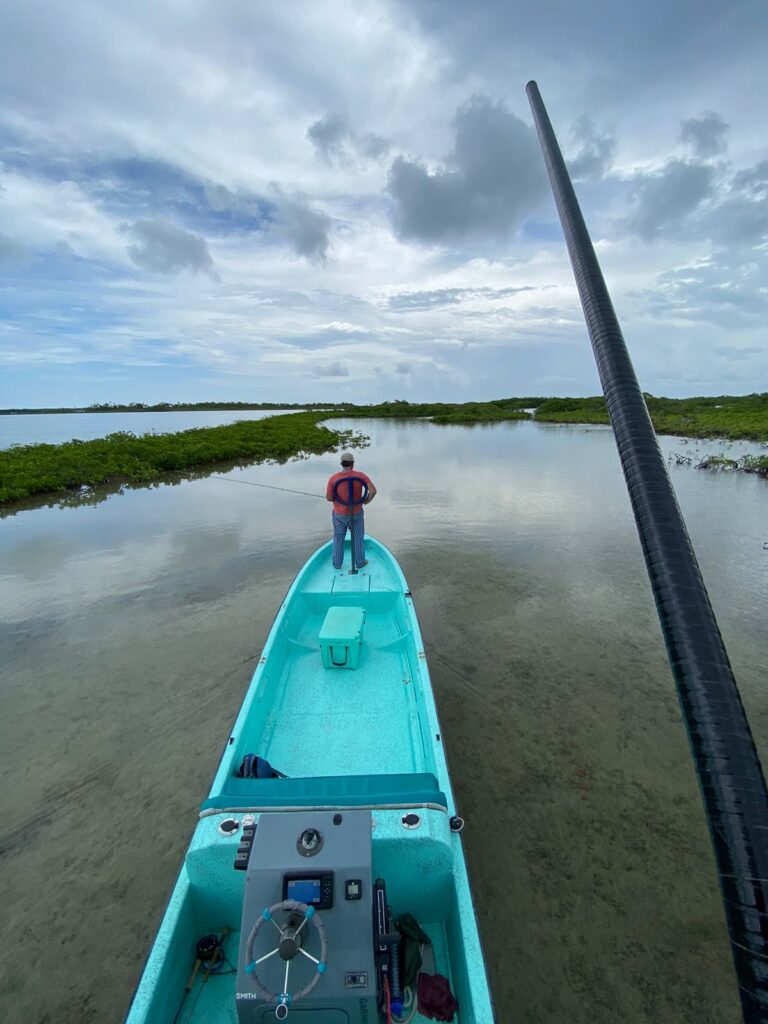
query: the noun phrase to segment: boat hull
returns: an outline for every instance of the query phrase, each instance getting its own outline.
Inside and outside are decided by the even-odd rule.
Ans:
[[[172,1024],[182,998],[190,1005],[178,1019],[189,1023],[237,1021],[233,976],[211,976],[183,995],[194,959],[195,940],[205,933],[227,934],[222,947],[233,964],[243,939],[238,934],[244,898],[244,872],[232,869],[240,835],[223,835],[220,825],[228,819],[258,821],[262,814],[304,815],[328,811],[365,811],[371,814],[373,874],[386,879],[387,897],[395,917],[410,912],[433,940],[434,971],[448,978],[459,1005],[455,1020],[461,1024],[490,1024],[493,1014],[460,836],[451,826],[456,809],[422,638],[410,590],[394,557],[379,541],[366,536],[367,565],[355,575],[331,567],[330,544],[319,549],[300,571],[279,609],[224,752],[127,1019],[130,1024],[149,1021]],[[356,667],[325,668],[319,646],[324,623],[345,619],[338,609],[362,610],[361,642]],[[238,773],[247,754],[257,754],[287,778],[244,778]],[[291,1014],[312,1021],[312,1010],[298,1002]],[[356,610],[348,619],[361,620]]]

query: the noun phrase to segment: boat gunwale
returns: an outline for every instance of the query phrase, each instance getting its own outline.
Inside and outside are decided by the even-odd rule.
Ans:
[[[395,556],[386,545],[366,532],[364,541],[377,548],[386,560],[387,570],[397,582],[397,589],[383,588],[376,593],[394,593],[402,596],[410,628],[410,638],[413,645],[414,663],[411,667],[412,675],[417,676],[423,702],[421,712],[425,726],[432,735],[431,747],[434,774],[440,790],[446,797],[447,806],[439,806],[434,808],[450,815],[456,815],[455,800],[436,702],[417,614],[410,588]],[[277,611],[235,720],[223,750],[221,759],[205,801],[220,797],[235,765],[237,743],[247,724],[274,646],[279,640],[283,622],[293,602],[303,592],[314,595],[317,591],[303,590],[303,586],[322,560],[330,555],[333,541],[328,541],[313,553],[296,575]],[[429,805],[422,802],[416,804],[403,804],[402,809]],[[255,813],[259,808],[255,805],[244,807],[246,813]],[[216,809],[206,808],[199,812],[199,818]],[[276,807],[263,807],[263,811],[276,811]],[[401,810],[401,804],[387,805]],[[320,809],[319,805],[310,805],[308,809]],[[220,814],[235,809],[226,807]]]
[[[225,808],[207,808],[199,813],[199,819],[214,815],[234,813],[277,813],[318,811],[393,810],[425,809],[438,811],[447,814],[449,809],[444,805],[431,802],[405,802],[389,804],[344,804],[340,803],[278,806],[270,805],[266,806],[257,805],[229,806]]]

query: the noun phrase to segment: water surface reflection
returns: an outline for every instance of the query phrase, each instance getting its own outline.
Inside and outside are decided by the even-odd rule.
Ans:
[[[458,798],[467,822],[465,842],[499,1019],[532,1022],[737,1022],[739,1015],[714,871],[684,732],[610,430],[509,423],[479,430],[355,420],[348,423],[371,434],[372,446],[357,457],[380,491],[368,514],[368,529],[395,550],[415,595]],[[329,534],[325,500],[202,478],[164,487],[113,494],[94,507],[29,510],[0,522],[0,746],[5,784],[0,790],[2,942],[15,953],[0,994],[0,1020],[102,1022],[123,1014],[226,736],[281,598],[302,562]],[[768,552],[764,552],[767,483],[754,477],[718,476],[679,466],[674,481],[764,758],[768,709],[762,673],[768,654],[764,606]],[[231,471],[227,476],[322,494],[336,456]],[[681,442],[663,438],[668,453]]]
[[[231,423],[237,420],[256,420],[277,414],[275,410],[199,410],[195,411],[153,412],[32,414],[0,415],[0,449],[12,446],[42,443],[57,444],[77,438],[84,441],[104,437],[113,432],[131,432],[137,435],[148,433],[170,433],[200,427],[211,427]]]

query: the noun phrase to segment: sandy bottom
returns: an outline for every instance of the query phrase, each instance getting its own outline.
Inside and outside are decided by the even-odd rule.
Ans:
[[[402,564],[414,589],[459,803],[467,820],[465,844],[499,1021],[737,1022],[739,1016],[710,851],[679,713],[652,616],[644,607],[646,632],[611,630],[598,643],[573,616],[554,614],[533,580],[509,575],[479,555],[414,551]],[[3,761],[15,767],[2,793],[3,981],[0,1018],[8,1022],[72,1024],[122,1019],[193,826],[195,806],[204,796],[257,653],[290,577],[290,566],[276,564],[252,580],[244,564],[239,578],[202,575],[179,590],[160,586],[129,602],[116,598],[90,613],[16,637],[2,728]],[[473,580],[471,603],[462,597]]]
[[[467,823],[463,838],[499,1022],[591,1024],[734,1024],[741,1019],[712,856],[685,735],[653,605],[624,498],[596,496],[589,522],[575,520],[576,499],[556,507],[569,452],[557,481],[532,471],[530,489],[511,512],[499,499],[497,519],[455,525],[449,479],[441,490],[433,480],[430,506],[414,515],[417,491],[393,487],[370,512],[369,528],[395,551],[412,589],[420,620],[459,807]],[[308,499],[276,509],[274,493],[200,480],[186,485],[112,498],[98,509],[45,510],[2,523],[7,586],[0,595],[0,1020],[7,1024],[101,1024],[123,1018],[225,741],[280,601],[303,561],[327,536],[326,514]],[[768,703],[761,676],[767,641],[753,625],[763,619],[754,597],[739,605],[755,539],[748,524],[703,543],[725,634],[760,748],[768,734]],[[707,489],[692,513],[696,530],[714,522],[721,490],[723,516],[733,516],[732,481],[711,484],[691,471],[691,485]],[[450,435],[439,459],[480,465],[480,458]],[[406,431],[378,435],[381,460],[390,437],[394,480]],[[286,484],[312,490],[311,466],[297,466]],[[746,544],[744,551],[721,548],[725,536]]]

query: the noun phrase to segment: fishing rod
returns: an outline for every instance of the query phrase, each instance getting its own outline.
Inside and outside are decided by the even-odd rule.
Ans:
[[[532,81],[526,87],[571,261],[623,469],[696,768],[714,850],[745,1024],[766,1024],[768,1016],[768,791],[738,688],[640,388],[566,166],[536,83]]]
[[[312,492],[308,492],[250,481],[233,479],[219,476],[211,476],[212,479],[228,482],[278,490],[296,494],[321,498],[325,499],[325,495],[320,495]]]
[[[368,493],[368,485],[360,478],[345,478],[350,480],[348,500],[350,521],[351,570],[350,574],[355,575],[359,572],[356,566],[354,552],[355,546],[355,531],[353,515],[353,482],[359,480],[363,488],[362,495],[363,502]],[[233,479],[219,476],[213,476],[210,478],[222,481],[260,487],[282,491],[295,494],[326,499],[326,495],[322,495],[312,492],[308,492],[250,481]],[[334,489],[334,499],[344,503],[342,499],[337,492],[337,488],[342,481],[338,481]]]

